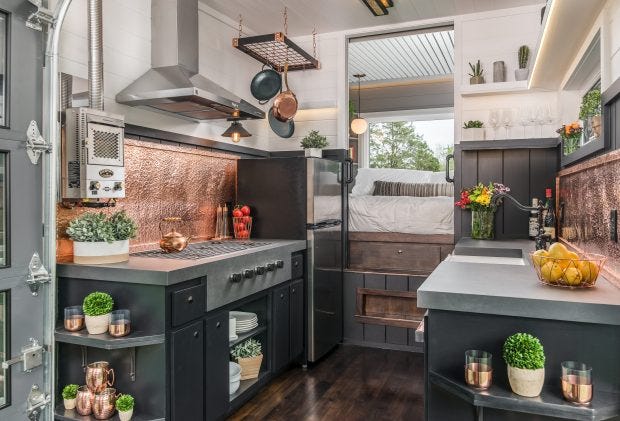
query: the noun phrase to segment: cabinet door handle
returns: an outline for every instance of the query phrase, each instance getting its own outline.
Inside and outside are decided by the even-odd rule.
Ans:
[[[295,288],[292,288],[292,293],[295,293],[296,289],[295,291]]]
[[[187,301],[189,304],[193,303],[194,299],[193,300],[193,296],[189,296],[187,299]]]
[[[216,328],[218,328],[219,329],[221,325],[221,323],[219,322],[216,323]]]
[[[196,339],[197,338],[199,337],[199,333],[198,331],[194,331],[193,335]]]
[[[284,298],[284,294],[282,294],[284,293],[280,294],[280,298],[283,299]]]

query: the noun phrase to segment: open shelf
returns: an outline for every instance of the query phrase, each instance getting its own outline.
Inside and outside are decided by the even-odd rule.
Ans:
[[[150,334],[139,331],[131,332],[128,336],[117,338],[113,337],[106,334],[92,335],[88,333],[86,329],[76,332],[69,332],[58,326],[55,332],[55,341],[65,343],[109,350],[116,349],[131,348],[152,345],[163,344],[165,340],[165,334]]]
[[[244,341],[260,334],[266,331],[267,327],[266,325],[262,325],[250,331],[238,334],[238,339],[229,342],[231,348],[236,345]]]
[[[490,95],[511,94],[524,93],[528,92],[528,80],[522,81],[495,82],[472,85],[461,85],[460,92],[461,96],[479,96]]]
[[[63,421],[97,421],[93,416],[82,416],[77,413],[76,410],[66,410],[62,403],[56,406],[54,416],[56,420]],[[131,419],[133,421],[165,421],[165,418],[161,417],[146,416],[136,413],[135,412]],[[114,421],[121,421],[117,413],[112,417],[107,420]]]
[[[475,406],[481,408],[489,408],[575,420],[587,420],[591,421],[606,420],[620,415],[620,394],[600,391],[595,391],[591,405],[581,406],[570,403],[563,399],[559,386],[545,386],[540,396],[533,398],[521,397],[511,392],[509,388],[498,385],[494,385],[487,390],[479,390],[471,388],[465,384],[464,380],[429,371],[429,381],[444,390],[457,396]]]
[[[269,372],[265,370],[262,370],[257,378],[254,379],[242,380],[239,388],[234,394],[230,395],[230,402],[232,402],[236,399],[242,397],[246,392],[250,392],[254,387],[258,387],[261,383],[265,381],[267,376],[268,376]]]
[[[462,141],[454,146],[455,148],[461,150],[473,150],[496,149],[533,149],[542,148],[544,149],[557,147],[560,143],[559,138],[555,137],[551,138],[538,138],[516,139],[486,140]]]

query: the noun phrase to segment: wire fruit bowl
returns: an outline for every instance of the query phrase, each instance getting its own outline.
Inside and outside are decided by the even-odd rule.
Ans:
[[[590,288],[594,286],[606,260],[606,256],[598,254],[580,254],[578,259],[570,258],[559,258],[531,253],[529,254],[534,268],[540,281],[546,285],[576,289]]]
[[[252,217],[248,216],[241,217],[233,217],[233,227],[234,237],[237,239],[249,239],[250,237],[252,226]]]

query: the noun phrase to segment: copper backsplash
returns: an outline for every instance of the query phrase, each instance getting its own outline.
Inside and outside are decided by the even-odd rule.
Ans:
[[[138,237],[130,242],[132,252],[157,247],[160,236],[158,224],[162,217],[179,216],[190,222],[179,230],[201,240],[213,237],[215,232],[216,209],[218,205],[227,202],[233,202],[235,195],[237,156],[189,146],[181,146],[129,139],[125,139],[126,198],[118,201],[116,208],[104,208],[103,212],[110,213],[123,208],[139,225]],[[72,244],[65,233],[69,221],[81,213],[100,211],[96,209],[80,208],[68,209],[58,205],[58,247],[57,256],[59,260],[70,260],[72,256]]]
[[[561,237],[580,251],[606,255],[608,259],[605,265],[605,276],[620,287],[620,242],[611,241],[610,234],[610,211],[615,210],[620,210],[620,188],[618,184],[620,177],[620,151],[615,151],[560,171],[558,175],[559,203],[564,204],[563,211],[560,211]]]

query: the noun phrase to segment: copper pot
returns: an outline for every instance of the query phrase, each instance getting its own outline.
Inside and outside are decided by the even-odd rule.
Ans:
[[[92,408],[93,404],[94,394],[87,386],[80,386],[78,390],[76,398],[76,410],[79,414],[83,416],[89,416],[92,412]]]
[[[114,374],[114,370],[110,368],[108,362],[101,361],[88,364],[86,371],[86,383],[91,392],[95,393],[99,393],[106,389],[109,386],[113,386],[115,379]]]
[[[95,394],[93,399],[93,403],[92,410],[94,418],[100,420],[104,420],[110,418],[114,415],[115,411],[115,402],[119,395],[116,394],[116,389],[112,388],[106,388],[100,393]]]
[[[288,80],[287,76],[288,72],[288,63],[285,63],[284,78],[286,89],[287,90],[280,93],[275,97],[273,105],[273,113],[276,118],[281,121],[284,122],[291,120],[296,114],[298,107],[298,102],[296,96],[290,89],[288,85]]]
[[[159,229],[162,237],[159,243],[161,249],[168,253],[179,252],[183,250],[189,245],[192,236],[186,236],[180,233],[176,230],[176,226],[172,225],[171,231],[165,234],[163,233],[162,224],[165,223],[176,223],[184,221],[179,217],[169,217],[161,219],[159,226]]]

